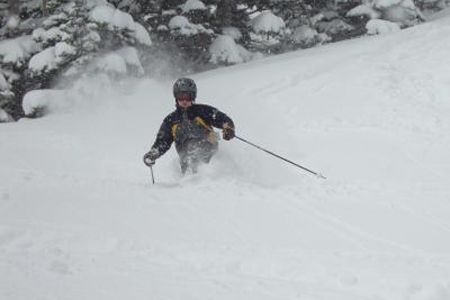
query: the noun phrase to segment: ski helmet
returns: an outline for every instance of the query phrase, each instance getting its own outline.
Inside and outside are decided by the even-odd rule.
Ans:
[[[173,88],[173,94],[175,98],[177,98],[177,94],[182,93],[190,93],[193,101],[195,100],[197,93],[197,88],[195,83],[193,79],[187,78],[180,78],[174,83]]]

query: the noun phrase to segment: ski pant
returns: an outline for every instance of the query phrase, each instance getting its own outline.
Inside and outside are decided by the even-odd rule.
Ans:
[[[192,173],[196,173],[200,164],[207,164],[218,149],[217,143],[213,144],[207,140],[203,139],[192,139],[184,142],[182,149],[178,152],[180,160],[181,169],[183,176],[189,169]]]

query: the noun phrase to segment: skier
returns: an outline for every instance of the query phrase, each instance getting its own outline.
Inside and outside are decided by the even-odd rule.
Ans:
[[[154,165],[156,160],[171,148],[172,142],[175,142],[175,146],[180,159],[181,170],[183,175],[189,170],[193,173],[197,172],[198,165],[201,163],[208,163],[212,157],[218,150],[218,135],[213,129],[213,127],[222,129],[222,135],[224,140],[231,140],[234,136],[234,123],[227,115],[215,108],[207,105],[195,103],[197,92],[197,88],[195,82],[189,78],[180,78],[173,84],[173,94],[175,98],[176,106],[176,110],[169,114],[163,121],[158,133],[155,141],[149,152],[144,155],[144,163],[148,166]]]

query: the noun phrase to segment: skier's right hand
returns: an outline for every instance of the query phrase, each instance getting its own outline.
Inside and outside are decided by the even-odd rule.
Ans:
[[[151,150],[144,155],[143,160],[145,165],[149,166],[149,167],[154,165],[156,160],[159,156],[159,151],[156,149],[152,148]]]

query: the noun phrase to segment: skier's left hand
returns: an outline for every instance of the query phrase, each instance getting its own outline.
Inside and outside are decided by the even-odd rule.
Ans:
[[[223,139],[228,141],[235,137],[235,132],[234,128],[229,125],[228,123],[224,123],[223,125],[223,129],[222,133],[223,135]]]

